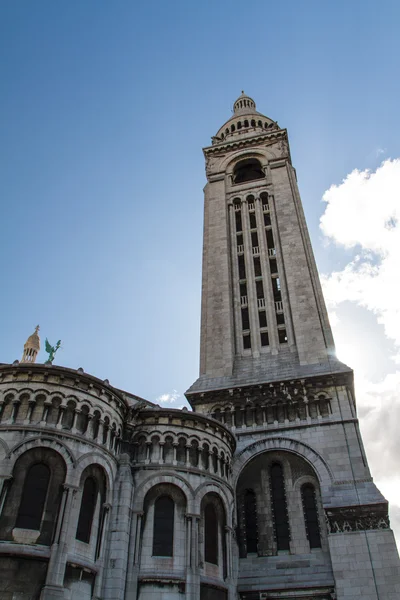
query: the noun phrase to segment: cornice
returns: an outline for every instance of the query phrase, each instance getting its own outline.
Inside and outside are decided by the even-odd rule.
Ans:
[[[264,142],[279,139],[287,139],[287,129],[283,129],[279,130],[246,138],[231,141],[231,142],[217,144],[203,148],[204,156],[225,154],[225,153],[244,148],[257,146]]]
[[[45,384],[57,385],[72,389],[77,389],[90,394],[94,394],[100,397],[103,395],[111,397],[120,405],[125,409],[129,408],[129,404],[126,400],[123,393],[110,385],[107,379],[103,381],[91,375],[86,373],[80,368],[76,370],[56,365],[48,364],[36,364],[19,363],[18,362],[11,364],[4,364],[0,365],[0,384],[12,384],[12,382],[20,381],[29,384]],[[13,380],[7,381],[6,376],[11,376]],[[56,377],[59,381],[51,381]]]
[[[328,388],[340,385],[352,385],[353,379],[353,373],[350,369],[349,371],[316,376],[299,379],[294,379],[239,386],[202,391],[189,391],[185,394],[190,403],[197,404],[215,403],[218,401],[224,402],[225,401],[241,400],[245,402],[248,398],[262,395],[270,397],[286,396],[290,395],[294,400],[296,396],[307,395],[312,395],[318,393]]]

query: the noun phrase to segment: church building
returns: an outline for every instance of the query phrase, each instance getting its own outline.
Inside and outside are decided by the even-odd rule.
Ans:
[[[234,104],[233,115],[212,138],[212,144],[204,149],[207,181],[205,189],[200,355],[200,376],[185,394],[193,410],[162,408],[82,371],[36,361],[40,347],[39,328],[27,339],[21,361],[0,365],[0,600],[400,600],[400,562],[388,515],[388,504],[371,477],[359,429],[352,370],[338,360],[291,159],[287,131],[256,110],[255,101],[243,93]]]

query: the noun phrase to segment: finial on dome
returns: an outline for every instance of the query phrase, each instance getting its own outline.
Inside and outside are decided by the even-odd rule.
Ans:
[[[21,363],[35,363],[36,361],[37,355],[40,349],[40,338],[38,334],[40,327],[37,325],[33,334],[29,336],[24,346],[23,357],[22,355]]]
[[[244,91],[242,90],[241,94],[234,104],[234,113],[241,113],[243,114],[248,113],[252,113],[256,112],[256,105],[253,99],[246,95]]]

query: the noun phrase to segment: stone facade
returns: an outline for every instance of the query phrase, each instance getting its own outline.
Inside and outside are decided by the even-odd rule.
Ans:
[[[243,94],[234,105],[234,116],[214,135],[212,145],[205,149],[206,164],[200,377],[186,393],[193,410],[166,410],[83,372],[36,362],[33,352],[26,361],[0,365],[0,600],[238,600],[397,600],[400,596],[399,558],[388,518],[388,504],[372,481],[358,426],[352,371],[335,358],[333,340],[299,196],[286,131],[257,111],[253,100]]]

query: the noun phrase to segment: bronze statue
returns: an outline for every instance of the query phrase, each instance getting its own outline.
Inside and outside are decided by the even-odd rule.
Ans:
[[[61,340],[58,340],[55,347],[51,346],[47,338],[45,340],[45,349],[48,354],[49,354],[48,361],[46,361],[52,363],[54,359],[56,353],[59,348],[60,348],[61,344]]]

